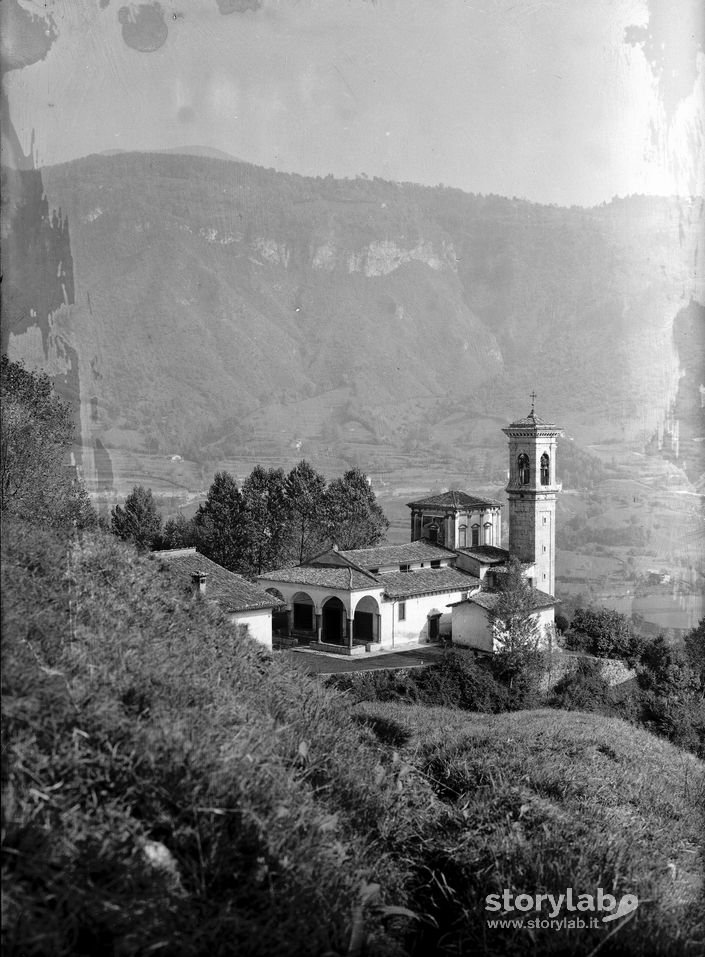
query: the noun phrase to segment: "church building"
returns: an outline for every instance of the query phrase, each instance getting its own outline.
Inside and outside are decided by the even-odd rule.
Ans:
[[[492,652],[490,617],[509,559],[517,558],[533,588],[535,617],[541,627],[554,622],[556,496],[560,490],[555,469],[557,439],[563,430],[537,417],[532,404],[531,414],[503,429],[509,440],[508,521],[508,550],[502,547],[502,505],[497,501],[453,490],[410,502],[410,543],[340,551],[335,545],[299,564],[261,574],[260,585],[282,602],[274,617],[276,633],[326,651],[351,655],[364,654],[374,648],[391,650],[450,636],[454,644]]]

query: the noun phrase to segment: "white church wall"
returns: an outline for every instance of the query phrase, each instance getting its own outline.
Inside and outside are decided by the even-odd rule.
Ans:
[[[429,641],[429,616],[439,614],[439,638],[450,634],[451,626],[451,614],[447,606],[450,602],[459,601],[467,592],[466,590],[441,594],[409,597],[402,600],[385,601],[381,607],[382,643],[383,647],[391,648],[404,643]],[[401,601],[404,603],[403,618],[399,618]]]

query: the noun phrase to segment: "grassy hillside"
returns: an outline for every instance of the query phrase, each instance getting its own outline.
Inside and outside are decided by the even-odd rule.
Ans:
[[[356,704],[355,714],[395,746],[399,762],[430,783],[438,802],[437,820],[444,818],[443,835],[425,849],[415,899],[425,898],[440,927],[424,929],[421,936],[430,951],[447,954],[592,954],[616,924],[604,924],[594,929],[493,929],[488,926],[484,899],[490,893],[560,893],[570,886],[576,894],[596,894],[597,886],[616,896],[635,893],[641,902],[636,914],[613,934],[604,952],[618,954],[657,954],[698,953],[705,941],[702,845],[703,765],[696,758],[619,720],[571,712],[537,711],[475,716],[449,709],[390,703]],[[548,917],[549,907],[523,915],[518,911],[500,916]],[[563,909],[559,917],[573,916]]]
[[[154,558],[142,557],[115,540],[95,534],[74,542],[10,519],[3,526],[3,680],[4,950],[13,955],[261,954],[344,955],[566,953],[565,932],[487,928],[483,898],[505,887],[523,891],[636,893],[643,902],[633,918],[610,937],[609,954],[698,954],[704,943],[697,848],[702,827],[703,765],[697,759],[620,722],[583,715],[536,712],[489,716],[399,705],[358,705],[271,657],[233,629],[211,605],[192,598]],[[570,953],[590,954],[609,932],[602,928],[569,936]]]
[[[694,244],[702,223],[701,205],[635,197],[592,210],[545,207],[523,201],[372,180],[313,179],[205,157],[158,154],[95,156],[29,174],[5,171],[5,277],[3,336],[13,355],[48,367],[79,407],[87,477],[98,486],[120,481],[120,457],[108,469],[101,447],[184,455],[198,462],[236,455],[257,461],[283,460],[301,442],[304,454],[323,467],[326,456],[355,458],[381,471],[415,461],[465,467],[468,448],[494,448],[480,432],[524,410],[531,388],[578,438],[629,437],[654,424],[676,391],[678,355],[673,340],[673,320],[690,295]]]

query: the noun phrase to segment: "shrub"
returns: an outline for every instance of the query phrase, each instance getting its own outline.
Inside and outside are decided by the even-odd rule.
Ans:
[[[567,710],[575,710],[611,713],[610,698],[610,686],[602,674],[600,662],[591,659],[577,658],[573,664],[571,670],[556,683],[550,701],[551,706]]]

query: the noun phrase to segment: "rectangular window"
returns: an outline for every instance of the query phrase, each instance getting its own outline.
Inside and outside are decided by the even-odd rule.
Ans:
[[[401,601],[398,605],[398,620],[403,622],[406,618],[406,605],[405,601]]]
[[[439,560],[432,560],[431,563],[431,568],[440,568],[441,566],[441,561]]]
[[[408,564],[400,564],[399,568],[400,572],[409,572],[410,570],[410,565]]]

